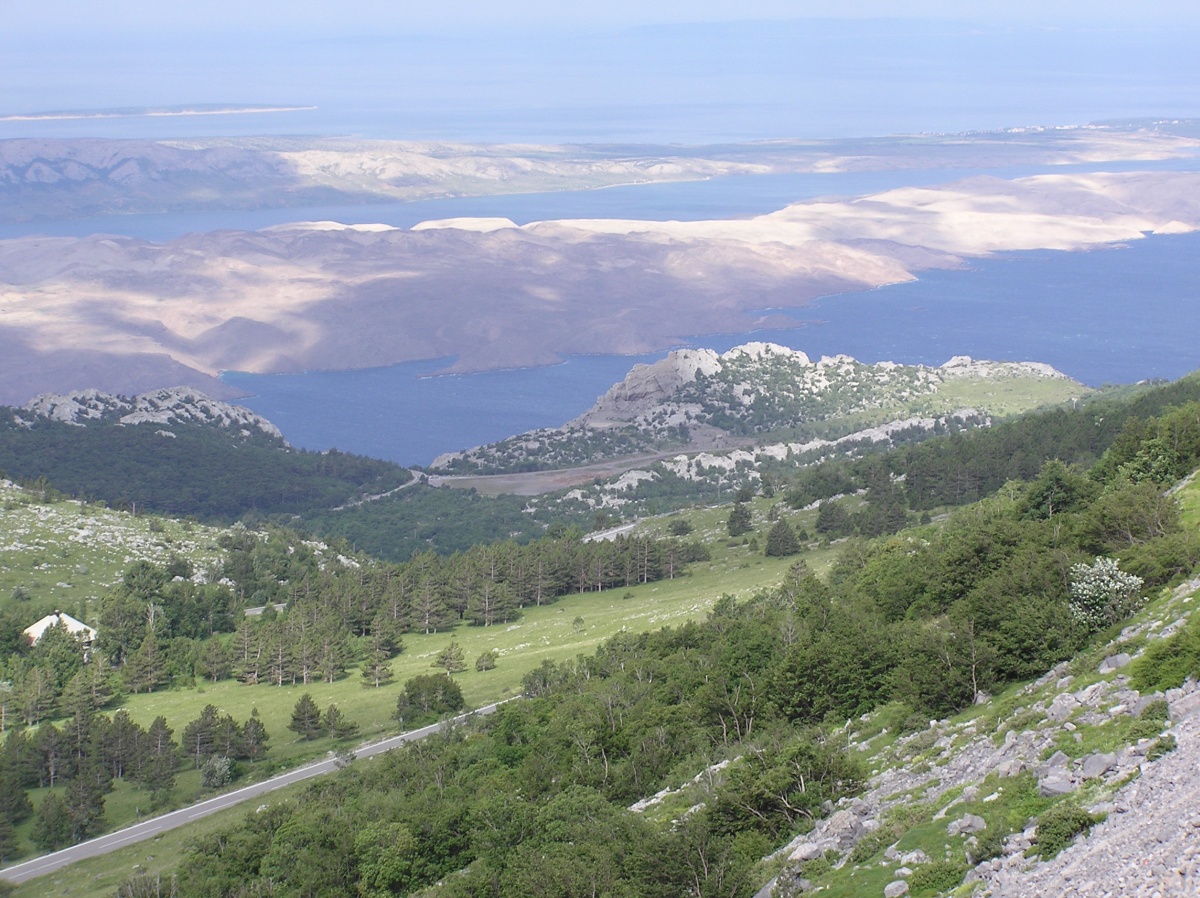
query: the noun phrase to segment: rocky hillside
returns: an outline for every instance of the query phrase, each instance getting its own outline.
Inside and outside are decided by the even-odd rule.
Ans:
[[[586,413],[556,429],[537,430],[476,449],[444,455],[433,461],[432,470],[449,473],[492,473],[543,470],[589,464],[615,457],[678,451],[721,450],[783,440],[797,444],[835,440],[896,421],[913,427],[915,418],[930,419],[954,415],[962,419],[1014,412],[1083,395],[1086,388],[1045,364],[977,361],[959,356],[939,367],[863,363],[843,355],[812,360],[804,353],[771,343],[748,343],[721,354],[707,349],[674,351],[656,364],[635,366],[622,382],[612,386]]]
[[[1200,579],[1193,579],[1152,603],[1111,643],[1054,668],[1038,680],[997,697],[982,696],[973,710],[896,739],[885,710],[847,723],[843,736],[873,772],[863,794],[847,801],[776,855],[784,869],[760,894],[761,898],[824,892],[836,895],[887,896],[943,894],[965,879],[975,893],[1001,898],[1036,896],[1188,896],[1200,893],[1200,816],[1194,802],[1200,787],[1200,690],[1194,680],[1164,691],[1134,688],[1140,660],[1150,646],[1177,636],[1189,623]],[[1056,820],[1073,820],[1066,829],[1054,830]]]
[[[176,387],[163,389],[132,397],[122,397],[95,390],[88,390],[70,394],[42,394],[11,414],[18,426],[33,427],[40,420],[61,422],[81,426],[101,424],[131,425],[148,424],[170,425],[175,424],[214,425],[246,438],[254,433],[274,439],[285,445],[282,434],[274,424],[246,408],[217,400],[189,387]]]
[[[43,394],[19,409],[0,407],[0,472],[17,481],[41,482],[68,495],[104,501],[130,509],[229,521],[248,513],[297,513],[336,507],[393,490],[411,480],[411,473],[396,464],[337,452],[307,452],[291,447],[272,423],[245,408],[217,400],[185,386],[127,398],[91,390],[62,395]]]

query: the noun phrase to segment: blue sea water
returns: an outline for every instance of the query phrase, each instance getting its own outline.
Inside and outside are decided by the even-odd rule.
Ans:
[[[797,328],[695,338],[689,345],[725,350],[751,339],[771,341],[804,351],[813,357],[844,353],[868,362],[940,364],[955,355],[1002,360],[1043,361],[1090,385],[1176,378],[1200,366],[1200,234],[1149,237],[1122,246],[1081,253],[1033,251],[976,261],[968,270],[926,272],[918,281],[860,293],[827,297],[796,313]],[[225,374],[226,382],[254,394],[243,403],[276,423],[294,444],[311,449],[337,448],[411,464],[425,464],[441,453],[484,443],[539,426],[556,426],[579,414],[634,364],[662,358],[658,356],[577,356],[557,366],[467,375],[432,376],[446,361],[400,365],[382,369],[278,375]]]

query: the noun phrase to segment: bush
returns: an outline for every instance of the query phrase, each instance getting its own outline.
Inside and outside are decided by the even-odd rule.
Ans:
[[[1140,594],[1143,583],[1142,578],[1122,571],[1115,559],[1098,556],[1093,564],[1075,564],[1070,570],[1070,606],[1073,617],[1091,630],[1099,630],[1128,616],[1145,601]]]
[[[1136,721],[1131,727],[1129,733],[1129,738],[1133,742],[1143,738],[1152,738],[1158,736],[1164,728],[1169,717],[1168,705],[1165,699],[1158,699],[1148,704],[1143,710]]]
[[[1152,641],[1132,666],[1131,685],[1144,692],[1179,687],[1188,677],[1200,674],[1200,616],[1190,620],[1186,626],[1169,638]]]
[[[439,719],[443,715],[461,710],[465,705],[462,689],[445,673],[416,676],[406,682],[403,690],[398,698],[395,719],[405,726],[416,726]]]
[[[1005,853],[1005,841],[1008,834],[1000,829],[993,829],[979,834],[977,843],[974,848],[968,850],[968,860],[973,866],[1001,856]]]
[[[685,536],[691,534],[694,529],[692,524],[687,520],[683,518],[678,518],[671,521],[668,526],[668,530],[671,535],[678,536]]]
[[[850,863],[861,864],[867,862],[891,843],[892,839],[892,833],[881,830],[863,835],[855,845],[849,856]]]
[[[1162,736],[1153,743],[1148,751],[1146,756],[1148,761],[1155,761],[1172,751],[1177,747],[1177,742],[1173,734],[1167,734]]]
[[[1101,819],[1076,806],[1068,804],[1061,804],[1048,810],[1038,818],[1034,843],[1030,850],[1045,859],[1054,857],[1074,840],[1076,836],[1086,832]]]
[[[914,892],[924,891],[943,892],[954,888],[960,884],[967,868],[956,862],[943,860],[939,860],[923,864],[916,868],[908,879],[910,887]]]
[[[201,769],[202,784],[204,788],[215,789],[223,788],[231,783],[233,779],[233,767],[232,762],[228,757],[218,756],[212,756],[204,764]]]

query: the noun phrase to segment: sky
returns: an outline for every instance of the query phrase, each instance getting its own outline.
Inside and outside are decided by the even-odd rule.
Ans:
[[[414,139],[696,143],[798,137],[835,137],[1085,123],[1099,119],[1200,116],[1200,4],[1192,0],[988,0],[608,0],[583,4],[554,0],[398,0],[344,0],[338,3],[295,0],[201,0],[170,4],[155,0],[46,0],[8,5],[0,32],[0,117],[50,112],[208,104],[311,106],[306,112],[261,116],[0,123],[0,138],[28,136],[181,137],[292,134]]]
[[[344,2],[301,0],[196,0],[186,3],[165,3],[160,0],[109,0],[101,5],[92,0],[47,0],[37,3],[13,3],[4,13],[6,31],[42,34],[78,28],[111,32],[157,32],[180,29],[208,31],[254,30],[299,31],[314,29],[343,33],[364,29],[404,32],[540,26],[614,28],[637,25],[746,20],[774,20],[819,17],[840,18],[956,19],[1020,25],[1085,25],[1113,21],[1139,23],[1200,25],[1200,6],[1191,0],[893,0],[609,0],[597,3],[575,3],[556,0],[351,0]]]

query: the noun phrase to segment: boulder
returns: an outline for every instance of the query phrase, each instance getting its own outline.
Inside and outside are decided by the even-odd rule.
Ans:
[[[1134,717],[1139,717],[1149,705],[1156,701],[1165,699],[1164,693],[1156,692],[1148,695],[1142,696],[1135,701],[1131,708],[1131,712]]]
[[[790,856],[790,860],[794,861],[803,862],[814,860],[821,857],[823,853],[822,849],[816,844],[811,842],[802,844],[793,851]]]
[[[1115,753],[1095,753],[1084,758],[1081,767],[1081,774],[1084,779],[1092,779],[1102,776],[1114,767],[1117,759]]]
[[[975,833],[985,830],[987,825],[985,820],[977,815],[965,814],[964,816],[948,824],[947,831],[950,835]]]
[[[825,830],[827,836],[835,840],[839,848],[843,850],[850,849],[863,831],[862,823],[857,815],[852,811],[843,809],[838,811],[828,818]]]
[[[1039,794],[1043,797],[1058,797],[1069,794],[1074,791],[1075,787],[1071,780],[1063,774],[1052,773],[1039,780],[1038,785]]]
[[[1171,720],[1177,723],[1185,718],[1190,716],[1200,710],[1200,692],[1193,692],[1170,703],[1169,710]]]
[[[1046,774],[1057,769],[1065,769],[1070,763],[1070,757],[1060,750],[1058,750],[1039,766],[1038,770],[1040,774]]]
[[[1028,764],[1024,759],[1018,758],[1013,758],[1001,762],[995,769],[995,773],[1000,777],[1004,778],[1017,776],[1029,768]]]
[[[1098,673],[1106,674],[1122,668],[1128,665],[1132,660],[1130,654],[1122,652],[1105,658],[1101,663],[1098,669]]]
[[[1060,723],[1064,721],[1078,708],[1080,703],[1073,695],[1064,693],[1056,696],[1046,711],[1046,718],[1053,722]]]
[[[897,880],[888,884],[884,889],[884,898],[898,898],[909,893],[909,886],[907,882],[903,880]]]
[[[901,864],[908,867],[919,865],[927,862],[928,858],[925,852],[919,849],[915,849],[902,855],[900,858]]]

